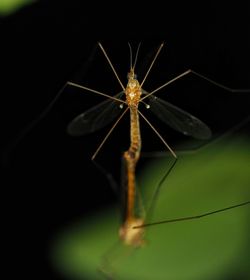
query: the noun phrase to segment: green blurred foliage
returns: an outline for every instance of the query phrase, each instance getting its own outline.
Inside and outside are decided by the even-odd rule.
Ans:
[[[131,250],[118,242],[119,214],[117,209],[111,209],[104,213],[91,217],[87,220],[78,222],[59,234],[52,249],[52,260],[57,270],[71,279],[106,279],[98,270],[103,262],[102,269],[114,275],[114,279],[127,279],[136,280],[154,279],[191,280],[198,279],[207,280],[250,279],[250,269],[249,265],[250,253],[250,229],[249,225],[250,207],[248,206],[238,208],[196,220],[167,224],[158,225],[147,228],[145,238],[147,243],[143,248]],[[152,220],[157,221],[199,214],[215,210],[250,200],[250,145],[245,139],[231,140],[226,139],[211,145],[193,154],[179,156],[179,160],[175,168],[164,183],[159,196]],[[146,167],[141,175],[144,186],[149,189],[155,186],[156,178],[162,175],[162,171],[169,163],[170,158],[159,158]]]
[[[0,0],[0,16],[5,16],[10,15],[10,14],[15,12],[22,7],[28,4],[35,2],[35,0]]]

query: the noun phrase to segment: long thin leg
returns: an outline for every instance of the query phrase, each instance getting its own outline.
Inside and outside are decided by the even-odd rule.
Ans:
[[[175,153],[170,147],[167,143],[159,133],[147,119],[142,113],[138,110],[139,113],[142,117],[156,134],[164,144],[174,157],[174,161],[173,163],[161,180],[156,188],[151,201],[147,212],[150,213],[151,217],[153,215],[153,211],[156,201],[157,198],[160,192],[162,184],[166,179],[173,169],[178,159],[176,154]]]
[[[246,92],[250,92],[250,89],[236,89],[230,88],[219,83],[199,73],[194,71],[191,69],[189,69],[190,73],[191,73],[211,83],[221,88],[231,92],[233,93],[236,92],[244,93]]]
[[[125,88],[120,79],[112,63],[103,47],[99,41],[98,44],[107,60],[109,64],[112,69],[112,70],[121,86],[124,92],[125,90]]]
[[[134,248],[130,246],[123,246],[119,239],[118,241],[114,243],[112,247],[108,249],[108,250],[105,254],[101,256],[101,262],[100,266],[98,270],[102,276],[102,278],[104,277],[108,280],[112,280],[117,279],[117,277],[116,273],[119,269],[120,267],[127,258],[128,256],[132,256],[130,255],[135,252]]]
[[[161,50],[164,45],[164,43],[162,43],[158,49],[156,54],[147,72],[144,78],[141,83],[141,87],[143,86],[144,82],[145,82],[148,75],[151,69],[154,64],[154,63],[156,60]]]
[[[110,186],[116,195],[118,196],[119,193],[118,192],[119,190],[118,185],[111,173],[107,170],[100,164],[97,161],[93,160],[92,161],[92,162],[95,166],[106,178],[107,179]]]
[[[210,140],[212,141],[207,142],[204,144],[200,145],[197,147],[186,149],[178,149],[177,147],[178,155],[180,155],[194,154],[205,148],[209,147],[214,144],[223,139],[228,137],[234,133],[238,130],[245,125],[250,122],[250,116],[249,114],[246,118],[227,131],[217,138]],[[143,156],[148,157],[153,157],[161,158],[166,156],[167,152],[159,151],[155,151],[153,152],[143,152]]]
[[[134,228],[146,227],[156,225],[168,223],[178,222],[182,221],[191,220],[202,218],[206,216],[212,215],[215,214],[226,211],[239,207],[246,206],[244,205],[250,204],[250,201],[247,201],[242,203],[234,205],[224,208],[220,209],[194,216],[191,216],[179,218],[167,220],[165,220],[157,222],[149,223],[139,226],[135,226]]]
[[[1,156],[1,164],[3,164],[3,166],[8,166],[10,159],[9,159],[11,151],[15,148],[30,131],[48,114],[62,94],[67,86],[71,86],[89,91],[108,98],[121,103],[126,104],[124,100],[116,98],[112,96],[106,94],[78,84],[68,81],[62,87],[53,99],[46,108],[42,111],[40,115],[23,129],[16,138],[11,141],[5,149],[4,153]]]
[[[203,75],[196,72],[191,69],[188,70],[184,72],[172,79],[167,82],[154,90],[143,97],[140,101],[142,101],[146,98],[150,96],[168,85],[185,76],[191,73],[192,74],[193,74],[223,89],[229,91],[233,93],[236,92],[244,93],[246,92],[250,92],[250,89],[233,89],[223,85],[211,79],[210,79]]]
[[[91,159],[92,160],[94,160],[96,156],[106,141],[116,126],[125,114],[128,111],[129,107],[127,107],[117,120],[111,128],[101,143],[98,147],[94,154],[93,155]]]
[[[150,96],[156,92],[170,84],[184,76],[185,76],[190,73],[190,70],[188,70],[186,71],[172,79],[167,82],[151,92],[147,94],[143,97],[141,98],[140,102],[144,100],[146,98]]]
[[[17,147],[24,137],[26,137],[31,130],[48,114],[55,104],[56,102],[60,97],[64,90],[67,86],[69,84],[65,83],[63,86],[45,109],[30,123],[9,143],[7,145],[4,150],[3,154],[1,156],[1,164],[3,164],[3,166],[8,166],[10,163],[10,159],[12,151]]]
[[[158,184],[154,192],[150,203],[147,212],[148,212],[147,219],[148,220],[150,220],[153,215],[153,211],[154,211],[158,196],[159,196],[161,189],[162,186],[165,181],[171,172],[174,168],[177,162],[178,158],[175,158],[173,163],[172,163],[170,167],[164,175]]]
[[[125,104],[127,103],[125,101],[114,97],[101,92],[87,87],[80,85],[69,81],[66,84],[66,85],[70,85],[75,87],[89,91],[97,94],[108,98]]]
[[[141,116],[147,123],[156,134],[167,148],[171,153],[174,157],[175,158],[177,158],[177,155],[175,153],[163,138],[159,133],[154,127],[141,112],[138,109],[138,111]]]

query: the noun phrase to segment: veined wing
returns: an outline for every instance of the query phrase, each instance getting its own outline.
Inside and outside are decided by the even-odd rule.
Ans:
[[[210,128],[204,123],[200,120],[189,113],[153,95],[148,97],[150,108],[159,119],[168,125],[172,128],[186,135],[191,136],[195,138],[204,140],[210,138],[212,134]]]
[[[79,136],[91,133],[102,128],[112,122],[118,115],[121,111],[120,104],[119,102],[111,99],[107,99],[77,116],[70,122],[67,128],[68,133],[73,136]],[[120,99],[124,92],[121,92],[113,97]]]

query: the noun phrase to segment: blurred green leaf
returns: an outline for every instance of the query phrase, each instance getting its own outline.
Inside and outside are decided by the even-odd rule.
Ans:
[[[2,16],[6,16],[14,12],[15,12],[22,7],[33,2],[35,2],[35,0],[0,0],[0,15]]]
[[[69,279],[104,279],[98,270],[103,259],[107,263],[101,268],[115,274],[114,279],[157,279],[188,280],[200,279],[204,280],[241,279],[250,279],[250,269],[249,265],[250,249],[249,205],[238,208],[196,220],[154,226],[145,229],[147,233],[145,237],[147,243],[142,249],[130,250],[121,244],[113,245],[118,241],[119,219],[118,209],[112,209],[106,212],[73,225],[60,234],[54,245],[52,255],[54,266]],[[177,165],[165,182],[160,194],[152,220],[156,221],[199,214],[215,210],[250,200],[250,145],[245,139],[235,140],[227,139],[211,145],[196,153],[190,155],[180,156]],[[169,158],[161,158],[148,165],[144,171],[142,181],[145,188],[152,188],[155,184],[156,180],[169,163]]]

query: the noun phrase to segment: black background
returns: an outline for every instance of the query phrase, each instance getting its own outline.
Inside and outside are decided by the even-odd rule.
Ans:
[[[89,159],[102,139],[105,135],[106,129],[82,138],[75,139],[67,135],[65,130],[68,122],[79,113],[103,100],[99,97],[77,91],[66,90],[47,116],[41,121],[16,144],[16,140],[25,127],[34,120],[53,99],[68,79],[113,95],[119,92],[120,88],[102,54],[96,44],[98,40],[102,42],[124,83],[129,65],[128,40],[134,48],[142,41],[141,51],[138,61],[138,69],[146,70],[146,66],[142,64],[145,56],[149,61],[159,44],[164,41],[165,45],[160,57],[146,83],[144,88],[149,90],[190,68],[230,87],[239,88],[250,88],[250,54],[250,34],[249,7],[227,3],[225,5],[206,1],[197,5],[189,3],[161,4],[150,2],[138,4],[131,2],[118,2],[114,4],[78,1],[38,1],[35,5],[29,6],[6,18],[1,18],[1,115],[2,167],[4,173],[1,184],[3,205],[2,212],[6,221],[2,228],[8,238],[3,243],[7,245],[6,259],[10,261],[9,276],[15,274],[28,279],[60,279],[50,266],[47,260],[49,244],[54,235],[62,228],[77,218],[86,217],[90,211],[101,209],[109,203],[115,201],[115,197],[105,177],[100,174]],[[224,132],[246,116],[249,110],[250,100],[247,95],[232,95],[192,76],[170,87],[168,100],[194,114],[206,122],[216,134]],[[101,157],[112,163],[114,159],[113,154],[119,154],[125,148],[126,142],[121,134],[127,135],[126,125],[125,132],[117,130],[103,150]],[[170,144],[174,145],[179,136],[168,130]],[[151,136],[144,138],[145,147],[149,147]]]

